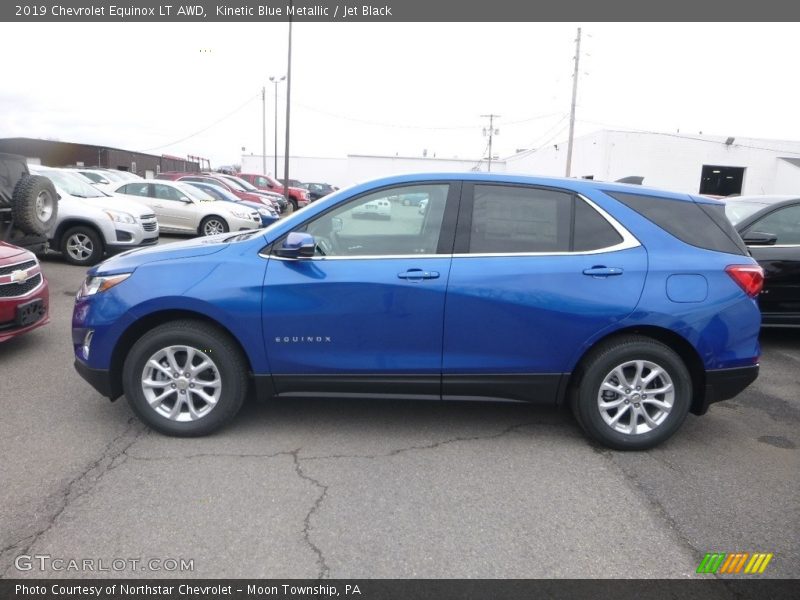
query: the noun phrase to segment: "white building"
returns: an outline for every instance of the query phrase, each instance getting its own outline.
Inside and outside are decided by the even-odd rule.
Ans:
[[[709,194],[723,196],[734,194],[800,194],[800,142],[717,136],[603,130],[576,138],[574,142],[571,176],[611,181],[630,176],[643,176],[645,185],[680,192]],[[478,159],[458,159],[388,156],[349,155],[343,158],[292,157],[290,177],[304,181],[326,182],[340,187],[380,177],[403,173],[487,171],[487,163]],[[563,141],[534,150],[524,151],[502,160],[492,162],[492,171],[548,176],[565,176],[567,144]],[[242,156],[242,172],[262,173],[263,158],[259,155]],[[273,172],[273,156],[267,156],[267,172]],[[283,161],[278,159],[278,179],[283,177]]]
[[[771,194],[800,193],[800,142],[731,137],[602,130],[574,140],[571,176],[613,181],[628,176],[643,176],[645,185],[680,192],[713,194],[723,196],[731,194]],[[505,165],[508,172],[557,176],[565,176],[567,142],[559,142],[540,149],[522,152],[506,159]]]
[[[341,187],[381,177],[407,173],[432,172],[459,172],[475,170],[486,170],[486,162],[475,159],[470,160],[439,158],[387,156],[349,155],[344,158],[331,158],[292,156],[290,164],[290,177],[302,181],[327,183]],[[261,155],[243,155],[241,163],[243,173],[262,173],[263,160]],[[267,171],[274,176],[274,156],[267,156]],[[277,179],[283,179],[283,160],[279,157],[278,162]],[[504,171],[502,161],[493,161],[492,170]]]

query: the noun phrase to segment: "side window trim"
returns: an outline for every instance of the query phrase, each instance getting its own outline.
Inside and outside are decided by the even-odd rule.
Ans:
[[[319,219],[346,203],[353,202],[381,191],[420,185],[449,185],[436,253],[428,254],[366,255],[344,256],[316,256],[305,259],[314,261],[388,259],[404,259],[408,258],[419,259],[453,257],[456,223],[459,212],[459,204],[463,196],[462,185],[466,183],[459,180],[421,180],[399,184],[395,184],[376,189],[369,190],[359,195],[348,198],[344,203],[338,204],[311,218],[281,237],[271,244],[269,250],[271,259],[283,261],[294,261],[298,259],[289,259],[277,256],[275,251],[292,231],[304,231],[310,221]],[[268,249],[264,247],[259,255],[262,255]]]
[[[458,218],[455,247],[453,257],[462,258],[497,256],[557,256],[590,255],[619,251],[641,246],[640,241],[610,214],[589,198],[571,190],[553,187],[508,183],[470,181],[464,183]],[[502,185],[559,192],[572,196],[571,208],[570,239],[570,248],[573,244],[575,208],[575,201],[582,200],[599,213],[615,230],[622,237],[622,241],[612,246],[597,249],[582,251],[526,252],[470,253],[469,249],[474,201],[474,189],[476,183],[482,185]]]

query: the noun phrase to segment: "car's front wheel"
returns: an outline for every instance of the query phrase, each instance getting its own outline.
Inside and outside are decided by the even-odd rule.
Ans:
[[[208,236],[220,234],[228,232],[229,228],[227,222],[219,216],[208,216],[201,222],[198,233],[203,236]]]
[[[60,249],[66,261],[73,265],[86,266],[91,266],[96,264],[101,261],[104,255],[104,247],[100,236],[94,229],[84,226],[77,226],[71,228],[62,235],[60,242]]]
[[[226,333],[213,326],[197,321],[186,320],[162,325],[151,330],[134,344],[125,360],[123,368],[123,384],[125,395],[136,414],[152,428],[169,435],[182,436],[198,436],[208,434],[222,427],[236,415],[244,400],[247,388],[247,376],[243,358],[239,349]]]
[[[674,434],[683,422],[689,410],[692,398],[692,384],[690,375],[682,359],[669,347],[653,339],[641,336],[626,336],[602,345],[590,352],[576,372],[571,392],[571,406],[577,420],[589,436],[603,445],[620,450],[645,450],[660,444]]]

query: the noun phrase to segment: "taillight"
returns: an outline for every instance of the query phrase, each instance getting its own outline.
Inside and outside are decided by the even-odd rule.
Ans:
[[[755,265],[733,265],[726,267],[725,271],[745,292],[749,297],[756,297],[762,290],[764,279],[764,273],[762,267]]]

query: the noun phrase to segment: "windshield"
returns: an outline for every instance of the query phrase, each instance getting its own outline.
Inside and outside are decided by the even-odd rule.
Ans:
[[[727,217],[731,222],[732,224],[736,225],[743,220],[748,217],[767,206],[766,204],[754,202],[742,201],[728,201],[725,205],[725,212]]]
[[[220,177],[219,180],[223,181],[225,185],[237,191],[246,191],[237,181],[229,179],[224,177]],[[219,185],[223,185],[221,182]]]
[[[258,191],[258,189],[247,181],[237,177],[231,176],[225,176],[224,179],[229,182],[238,185],[246,191]]]
[[[204,202],[213,201],[217,201],[214,197],[210,195],[203,190],[188,183],[180,182],[176,182],[175,185],[190,197]]]
[[[49,178],[53,183],[67,194],[81,198],[104,198],[108,196],[103,193],[80,176],[75,174],[57,170],[41,170],[31,169],[31,172]]]
[[[196,183],[189,183],[183,184],[196,189],[202,193],[204,193],[218,200],[224,200],[228,201],[239,202],[239,198],[227,190],[216,185],[205,183]]]
[[[80,174],[85,177],[96,183],[101,183],[105,181],[111,181],[110,177],[107,179],[94,172],[79,171]]]
[[[126,178],[118,174],[118,172],[110,171],[103,171],[102,176],[111,181],[119,182],[126,181]]]

